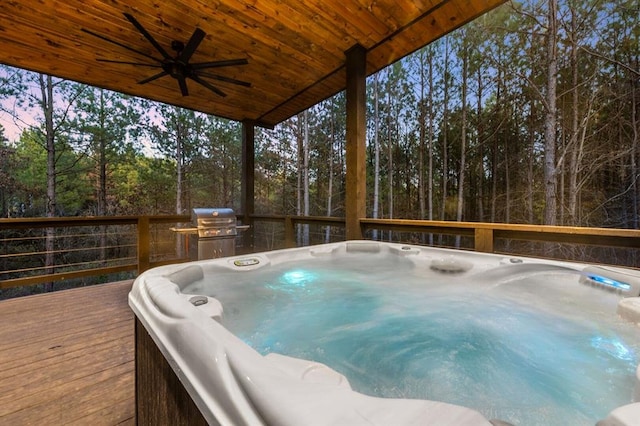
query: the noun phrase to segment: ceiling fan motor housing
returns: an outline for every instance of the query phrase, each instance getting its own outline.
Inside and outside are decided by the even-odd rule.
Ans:
[[[189,95],[186,81],[187,77],[220,96],[225,97],[225,93],[205,79],[211,79],[251,88],[251,84],[243,81],[207,72],[206,69],[241,65],[245,65],[249,62],[245,59],[237,59],[213,61],[190,64],[189,60],[207,34],[197,27],[187,43],[177,40],[171,41],[171,49],[177,53],[173,58],[138,21],[134,16],[124,12],[125,18],[152,44],[163,59],[159,59],[142,51],[100,35],[89,30],[83,29],[87,33],[136,53],[156,62],[156,64],[142,63],[103,59],[98,59],[99,61],[160,68],[161,72],[138,82],[138,84],[145,84],[167,75],[177,80],[183,97]]]

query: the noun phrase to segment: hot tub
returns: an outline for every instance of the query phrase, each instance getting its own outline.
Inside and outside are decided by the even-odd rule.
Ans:
[[[457,425],[526,424],[570,424],[633,425],[640,417],[640,273],[627,269],[367,241],[354,241],[166,266],[147,271],[136,280],[128,299],[139,323],[138,340],[148,335],[179,381],[169,385],[184,388],[205,422],[226,425],[352,425],[453,424]],[[148,402],[143,394],[148,378],[138,376],[138,410]],[[137,343],[136,369],[147,362],[147,348]],[[182,401],[151,390],[159,407],[166,398]],[[151,371],[150,375],[166,377],[166,372]]]

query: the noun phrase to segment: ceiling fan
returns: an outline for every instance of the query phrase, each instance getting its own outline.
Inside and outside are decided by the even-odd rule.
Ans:
[[[104,59],[100,59],[96,61],[158,68],[160,72],[138,82],[138,84],[145,84],[168,75],[177,80],[183,97],[189,95],[186,79],[191,79],[220,96],[225,97],[225,93],[205,79],[210,79],[251,88],[251,83],[238,80],[209,72],[208,69],[249,64],[246,58],[194,63],[188,62],[206,35],[206,33],[197,27],[186,44],[181,41],[175,40],[171,42],[171,49],[176,52],[174,56],[170,55],[138,21],[135,17],[127,13],[123,14],[143,36],[149,41],[162,57],[161,59],[89,30],[83,28],[82,31],[145,57],[154,63],[121,61]]]

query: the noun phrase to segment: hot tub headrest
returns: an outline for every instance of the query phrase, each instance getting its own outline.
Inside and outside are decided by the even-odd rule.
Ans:
[[[196,265],[192,265],[172,273],[167,276],[168,279],[182,289],[183,288],[188,285],[198,281],[204,279],[204,272],[201,266]]]

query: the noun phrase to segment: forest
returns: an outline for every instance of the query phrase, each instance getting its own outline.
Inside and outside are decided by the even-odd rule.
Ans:
[[[640,3],[630,0],[609,2],[593,0],[534,0],[508,3],[367,78],[368,217],[590,226],[638,229],[640,101]],[[240,210],[240,123],[27,71],[0,65],[0,217],[188,214],[192,207],[229,207]],[[255,213],[344,216],[345,146],[345,96],[342,92],[270,129],[256,129]]]

